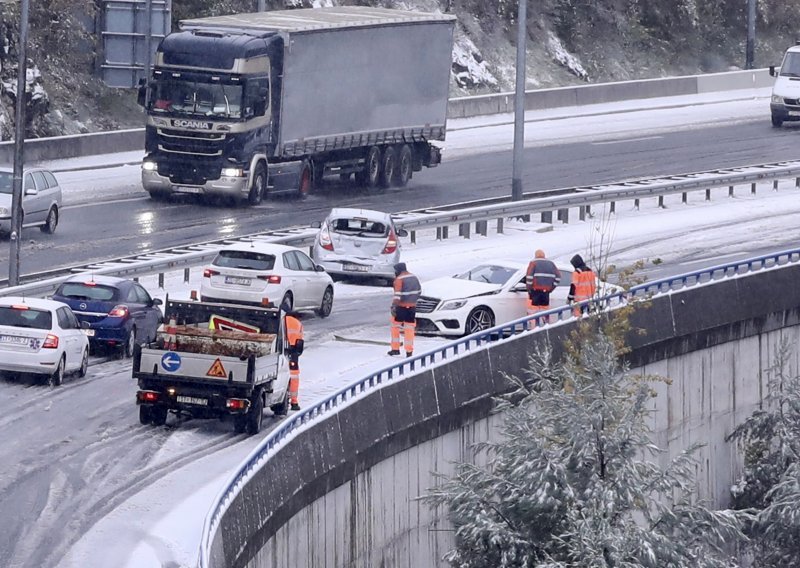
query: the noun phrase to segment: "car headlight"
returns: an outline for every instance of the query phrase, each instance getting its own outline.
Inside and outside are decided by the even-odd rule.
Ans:
[[[221,175],[224,177],[243,177],[243,169],[234,167],[225,167],[227,168],[222,168]]]
[[[157,169],[157,165],[155,162],[149,161],[143,161],[142,164],[142,169],[145,171],[156,171]]]
[[[462,307],[467,303],[467,299],[461,299],[457,300],[453,300],[446,302],[441,306],[440,310],[453,310],[458,309]]]
[[[5,207],[0,207],[0,217],[3,217],[10,216],[10,209],[9,209]]]
[[[772,95],[771,98],[771,102],[776,103],[782,103],[784,102],[782,97],[778,95]]]

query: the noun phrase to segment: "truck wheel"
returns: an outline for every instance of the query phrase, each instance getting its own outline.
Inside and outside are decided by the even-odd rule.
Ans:
[[[271,405],[270,408],[275,416],[287,416],[290,405],[290,399],[288,389],[284,397],[283,402]]]
[[[253,181],[248,197],[248,204],[252,206],[260,205],[266,193],[267,181],[266,171],[262,163],[259,163],[256,167],[254,174]]]
[[[152,423],[151,406],[140,405],[139,408],[139,420],[142,425],[148,425]]]
[[[386,146],[381,157],[381,163],[379,185],[382,188],[388,188],[392,183],[395,176],[396,153],[392,146]]]
[[[245,433],[247,426],[247,415],[237,415],[234,419],[234,429],[235,433],[240,434]]]
[[[405,187],[412,176],[413,170],[413,157],[411,149],[406,143],[400,146],[396,166],[394,184],[398,187]]]
[[[166,407],[153,406],[150,410],[151,421],[153,425],[158,426],[162,426],[166,423],[168,411]]]
[[[312,170],[310,165],[306,162],[303,167],[300,177],[299,185],[298,190],[298,196],[300,200],[304,199],[308,196],[311,191],[312,183]]]
[[[356,174],[356,178],[360,185],[362,185],[370,189],[374,189],[379,187],[381,168],[381,150],[376,146],[369,147],[364,166],[364,170]]]
[[[771,122],[773,127],[778,128],[782,126],[783,121],[780,117],[773,114],[771,117]]]
[[[254,435],[259,433],[262,425],[264,405],[264,399],[261,392],[259,390],[247,415],[247,434]]]

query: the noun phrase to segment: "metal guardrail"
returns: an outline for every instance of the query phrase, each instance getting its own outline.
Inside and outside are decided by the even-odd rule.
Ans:
[[[594,204],[610,203],[612,212],[617,201],[628,199],[638,200],[649,197],[659,197],[659,205],[663,205],[663,196],[682,192],[684,202],[689,191],[705,190],[709,200],[711,188],[728,186],[731,196],[736,185],[751,184],[751,192],[755,193],[757,182],[772,181],[775,190],[779,180],[794,178],[796,187],[800,187],[800,160],[626,181],[622,182],[551,190],[536,194],[526,194],[527,199],[513,202],[506,198],[496,198],[392,214],[397,226],[411,231],[414,243],[417,230],[436,227],[443,230],[437,231],[437,238],[448,238],[448,226],[459,225],[459,235],[470,237],[470,223],[475,223],[475,232],[486,236],[488,220],[497,220],[497,231],[502,233],[504,218],[541,213],[545,216],[559,210],[559,219],[568,222],[568,209],[578,207],[581,220],[585,218]],[[53,292],[61,282],[76,273],[85,272],[126,277],[138,277],[183,269],[184,271],[210,262],[220,248],[232,243],[253,241],[285,244],[293,246],[307,246],[312,244],[317,231],[308,227],[294,227],[251,234],[235,239],[228,238],[90,264],[55,270],[23,277],[23,285],[11,288],[0,288],[0,296],[17,295],[46,295]],[[0,286],[7,285],[8,280],[0,280]],[[188,271],[184,279],[188,281]]]
[[[601,311],[620,306],[637,299],[645,299],[652,296],[781,265],[800,262],[800,248],[797,248],[714,266],[634,286],[625,291],[537,313],[449,342],[445,346],[430,350],[374,372],[350,384],[318,403],[290,417],[268,435],[250,454],[217,496],[204,522],[199,554],[199,568],[210,568],[209,562],[212,536],[229,504],[252,473],[289,441],[298,430],[319,418],[336,412],[337,408],[390,381],[400,380],[407,375],[489,344],[505,341],[531,327],[534,332],[563,321],[574,319],[573,311],[575,307],[587,306],[592,311]]]

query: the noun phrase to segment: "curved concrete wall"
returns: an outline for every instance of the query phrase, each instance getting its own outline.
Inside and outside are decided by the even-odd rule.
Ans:
[[[258,471],[228,508],[212,541],[212,565],[258,567],[433,566],[453,542],[441,511],[432,511],[415,499],[436,483],[432,472],[451,473],[450,461],[471,459],[470,444],[492,437],[498,417],[490,415],[491,397],[507,388],[501,374],[520,372],[534,343],[549,340],[557,352],[573,324],[568,323],[481,349],[449,363],[387,385],[304,430]],[[696,441],[708,443],[699,456],[698,476],[700,494],[722,507],[728,502],[727,492],[739,469],[737,450],[723,438],[759,405],[766,392],[765,370],[771,365],[774,345],[787,334],[796,345],[800,337],[800,266],[787,266],[656,297],[648,308],[635,312],[632,323],[647,333],[630,335],[630,365],[644,373],[660,373],[673,379],[671,385],[660,385],[661,395],[654,400],[653,424],[657,443],[667,450],[665,461]]]

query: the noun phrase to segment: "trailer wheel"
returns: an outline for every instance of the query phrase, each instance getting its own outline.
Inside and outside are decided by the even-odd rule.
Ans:
[[[151,421],[153,425],[158,426],[163,426],[166,422],[168,413],[168,409],[164,407],[157,406],[153,406],[150,411]]]
[[[256,167],[251,188],[248,197],[248,201],[249,205],[254,206],[259,205],[262,201],[266,193],[267,183],[267,175],[263,163],[259,163]]]
[[[312,186],[312,171],[311,167],[308,162],[305,162],[303,168],[301,172],[298,190],[298,196],[300,200],[305,199],[309,194],[311,190]]]
[[[397,187],[405,187],[412,176],[413,172],[413,157],[411,149],[409,145],[403,143],[400,147],[395,170],[395,177],[394,182]]]
[[[149,425],[152,421],[151,410],[150,406],[141,405],[139,408],[139,420],[141,424],[145,425]]]
[[[264,402],[263,394],[259,390],[249,411],[246,416],[246,424],[247,434],[254,435],[259,433],[261,428],[263,418]]]
[[[370,189],[374,189],[379,187],[381,168],[381,150],[376,146],[372,146],[368,150],[363,170],[356,174],[356,179],[358,183]]]
[[[392,183],[395,176],[396,154],[394,148],[391,146],[386,146],[383,151],[381,158],[381,164],[379,180],[379,186],[382,188],[388,188]]]

